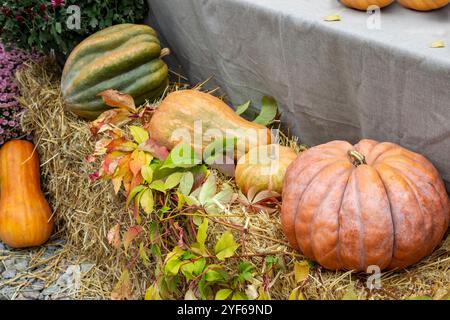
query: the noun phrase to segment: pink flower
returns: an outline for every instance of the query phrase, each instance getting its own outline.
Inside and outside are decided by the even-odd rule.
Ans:
[[[51,0],[52,7],[55,8],[62,6],[66,5],[65,4],[65,1],[63,0]]]

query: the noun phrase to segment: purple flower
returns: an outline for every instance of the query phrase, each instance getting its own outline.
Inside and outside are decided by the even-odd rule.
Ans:
[[[65,1],[63,0],[51,0],[52,7],[55,8],[60,7],[61,5],[61,7],[65,5]]]

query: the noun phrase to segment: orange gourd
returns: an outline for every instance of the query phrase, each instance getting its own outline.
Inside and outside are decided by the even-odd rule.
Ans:
[[[287,168],[297,157],[297,153],[292,148],[272,144],[251,149],[246,155],[240,158],[236,167],[235,176],[237,186],[246,196],[252,187],[255,188],[255,192],[266,190],[274,191],[281,194],[284,178]]]
[[[53,222],[50,208],[40,188],[40,182],[39,159],[32,143],[20,140],[13,140],[6,143],[0,150],[0,239],[8,245],[14,248],[21,248],[38,246],[46,242],[49,238],[53,229]]]
[[[194,90],[180,90],[169,94],[162,102],[152,117],[148,127],[151,137],[161,145],[171,149],[181,142],[191,145],[197,153],[202,153],[214,141],[219,138],[238,138],[236,151],[233,158],[237,159],[249,151],[248,150],[256,146],[270,144],[271,140],[271,134],[269,129],[262,125],[247,121],[235,113],[234,110],[221,100],[213,95]]]
[[[421,11],[429,11],[437,9],[444,7],[450,3],[450,0],[398,0],[398,2],[402,5],[407,8],[416,10]]]
[[[401,269],[410,266],[433,252],[442,240],[448,228],[450,217],[450,205],[443,181],[434,167],[425,157],[392,143],[363,140],[354,146],[344,141],[335,141],[312,148],[304,152],[288,168],[284,182],[281,218],[283,229],[291,245],[309,258],[332,270],[341,269],[361,271],[367,271],[368,266],[374,265],[382,269]]]
[[[396,0],[340,0],[341,3],[348,7],[360,10],[367,10],[370,6],[375,5],[381,8],[385,7],[389,5],[395,1]]]

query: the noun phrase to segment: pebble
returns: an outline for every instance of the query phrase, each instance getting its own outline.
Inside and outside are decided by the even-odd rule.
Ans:
[[[0,299],[3,300],[11,300],[14,295],[17,289],[17,288],[12,287],[7,285],[0,289]]]
[[[16,275],[16,271],[13,269],[8,269],[1,274],[2,278],[7,279],[11,279],[15,277]]]
[[[41,294],[43,296],[49,296],[54,294],[61,290],[58,284],[53,284],[42,291]]]
[[[27,291],[25,290],[21,293],[24,298],[32,300],[38,300],[40,295],[40,291]]]
[[[29,263],[38,251],[34,249],[27,250],[15,251],[4,244],[0,242],[0,256],[6,256],[9,258],[0,261],[0,300],[8,300],[12,299],[21,300],[57,300],[72,299],[81,286],[81,279],[87,273],[96,265],[92,263],[84,263],[73,265],[66,265],[66,269],[61,273],[55,282],[51,283],[47,283],[40,279],[24,278],[22,282],[21,276],[25,275],[29,276],[47,267],[45,264],[34,267]],[[64,241],[60,240],[46,246],[44,251],[39,259],[48,259],[57,254],[64,246]],[[17,279],[12,286],[4,283],[13,278]]]

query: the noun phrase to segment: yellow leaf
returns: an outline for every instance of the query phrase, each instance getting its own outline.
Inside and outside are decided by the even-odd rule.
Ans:
[[[298,287],[294,289],[289,296],[288,300],[305,300],[304,296],[302,292],[299,292],[299,288]]]
[[[445,48],[445,46],[446,46],[444,41],[440,40],[438,41],[436,41],[431,44],[431,48]]]
[[[118,178],[114,178],[113,177],[112,182],[114,189],[115,194],[117,195],[122,185],[122,183],[123,177],[116,177]]]
[[[334,15],[329,15],[324,18],[324,21],[331,22],[337,21],[341,21],[341,19],[340,15],[336,14]]]
[[[259,295],[258,300],[271,300],[271,299],[268,292],[265,290],[263,289],[265,288],[260,287],[259,290]]]
[[[142,208],[147,215],[149,215],[153,212],[154,208],[154,201],[153,194],[151,189],[146,189],[143,193],[140,199],[140,203]]]
[[[145,296],[145,300],[161,300],[161,298],[159,292],[159,291],[156,285],[151,285],[146,291]]]
[[[144,129],[140,127],[136,126],[130,126],[129,128],[130,132],[134,139],[138,144],[140,144],[148,140],[149,138],[149,133]]]
[[[300,262],[295,262],[294,267],[295,279],[296,283],[299,283],[304,281],[308,278],[309,272],[309,265],[308,261],[302,261]]]
[[[355,289],[353,285],[350,285],[347,290],[342,299],[343,300],[358,300],[358,297],[355,291]]]

